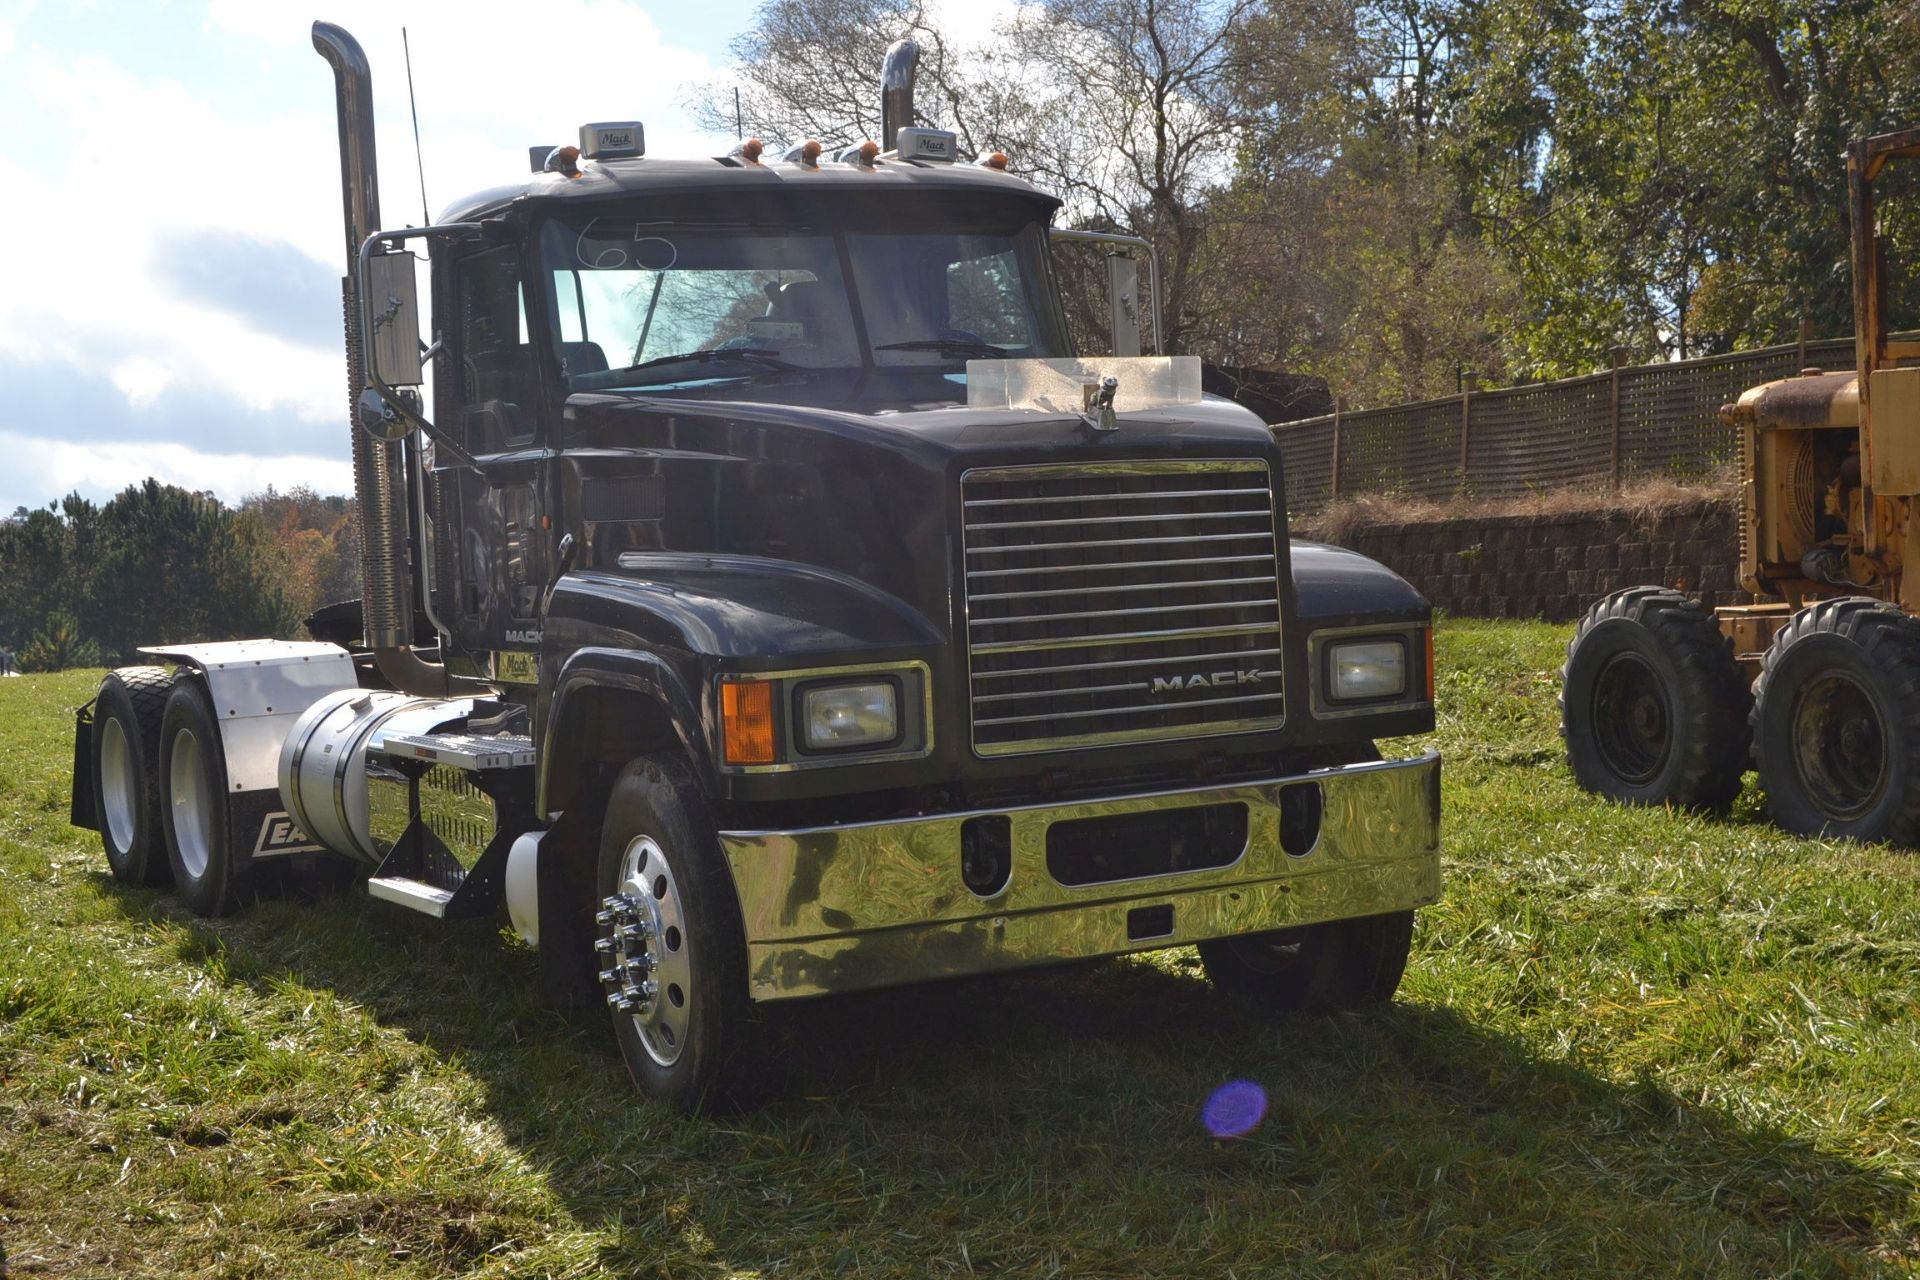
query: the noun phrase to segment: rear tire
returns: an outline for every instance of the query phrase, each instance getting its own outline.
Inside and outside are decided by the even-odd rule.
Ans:
[[[691,772],[676,756],[658,755],[637,758],[621,772],[612,787],[602,828],[597,881],[600,904],[594,936],[602,991],[612,1011],[615,1035],[632,1080],[646,1095],[689,1112],[710,1112],[750,1105],[757,1097],[760,1071],[758,1022],[748,992],[746,946],[732,880]]]
[[[1671,589],[1639,586],[1614,593],[1593,606],[1580,623],[1569,646],[1560,695],[1563,737],[1574,778],[1583,789],[1626,803],[1706,811],[1724,810],[1740,791],[1751,749],[1747,718],[1753,700],[1727,638],[1721,634],[1710,612]]]
[[[230,914],[238,904],[238,879],[228,832],[227,779],[219,733],[210,700],[199,678],[183,675],[175,680],[162,717],[159,780],[165,803],[163,824],[168,860],[179,896],[196,914],[209,917]]]
[[[121,882],[138,886],[163,885],[170,878],[162,826],[158,760],[162,718],[172,675],[163,667],[141,666],[113,670],[103,680],[96,698],[91,735],[94,811],[111,873]]]
[[[1301,1011],[1325,1014],[1357,1009],[1389,1001],[1397,990],[1410,952],[1415,913],[1408,910],[1381,915],[1332,921],[1200,943],[1198,949],[1210,980],[1220,989],[1248,999],[1271,1011]]]
[[[1920,841],[1920,643],[1920,621],[1885,601],[1848,597],[1801,609],[1776,636],[1764,659],[1751,717],[1755,753],[1770,817],[1792,833],[1912,845]]]

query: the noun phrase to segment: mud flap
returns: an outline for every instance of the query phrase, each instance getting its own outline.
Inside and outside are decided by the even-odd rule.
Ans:
[[[99,830],[99,821],[95,806],[94,764],[91,737],[94,705],[91,701],[75,710],[75,724],[69,824],[80,829]]]
[[[283,807],[279,793],[276,789],[233,793],[227,797],[227,830],[235,871],[242,872],[256,864],[291,857],[296,854],[321,853],[326,851],[297,825]]]

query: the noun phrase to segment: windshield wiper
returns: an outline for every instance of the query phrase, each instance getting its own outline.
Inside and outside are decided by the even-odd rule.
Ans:
[[[676,363],[705,363],[733,359],[739,359],[770,370],[786,372],[798,370],[801,366],[777,358],[774,351],[761,348],[738,347],[706,349],[658,357],[611,372],[620,375]]]
[[[930,338],[881,344],[875,347],[875,351],[920,351],[962,355],[970,354],[996,359],[1006,357],[1006,350],[985,342],[962,339]]]

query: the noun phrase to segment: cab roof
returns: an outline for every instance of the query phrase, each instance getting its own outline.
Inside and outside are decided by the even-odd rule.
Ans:
[[[524,182],[487,189],[454,202],[440,215],[439,223],[477,221],[496,216],[515,206],[552,203],[557,206],[629,196],[674,196],[710,194],[716,198],[753,194],[777,199],[787,193],[907,191],[1005,197],[1013,202],[1031,202],[1036,214],[1050,214],[1062,201],[1019,177],[980,166],[880,159],[870,169],[825,158],[815,167],[782,162],[750,163],[738,157],[671,159],[640,157],[599,162],[583,160],[578,178],[550,172],[536,173]]]

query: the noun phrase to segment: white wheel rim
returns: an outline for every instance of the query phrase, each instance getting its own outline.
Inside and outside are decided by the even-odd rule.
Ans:
[[[638,836],[630,842],[622,858],[620,880],[616,893],[605,900],[598,918],[602,935],[596,946],[608,967],[599,974],[615,1015],[629,1016],[640,1043],[653,1061],[664,1067],[673,1066],[685,1049],[692,1008],[691,959],[683,906],[674,874],[658,842],[652,836]]]
[[[173,835],[182,868],[190,879],[198,880],[205,875],[211,859],[211,804],[205,760],[200,744],[188,728],[176,731],[172,744],[169,783]]]
[[[135,836],[138,784],[131,748],[122,722],[116,717],[109,717],[101,723],[101,740],[98,765],[100,779],[103,816],[114,847],[124,853],[131,850]]]

